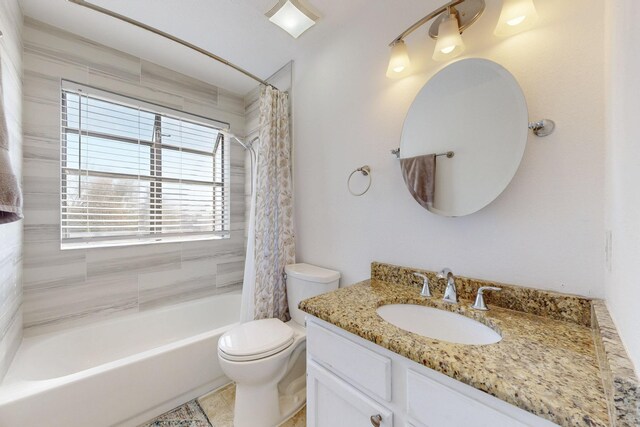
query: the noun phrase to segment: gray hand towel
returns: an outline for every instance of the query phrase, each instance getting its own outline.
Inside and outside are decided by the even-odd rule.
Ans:
[[[409,158],[399,159],[404,180],[413,198],[422,206],[426,209],[430,209],[433,205],[434,201],[435,188],[436,154],[430,154]]]
[[[0,224],[16,221],[22,218],[22,195],[18,181],[12,170],[9,153],[9,133],[7,127],[6,118],[4,112],[4,92],[2,86],[2,79],[1,62],[0,64]]]

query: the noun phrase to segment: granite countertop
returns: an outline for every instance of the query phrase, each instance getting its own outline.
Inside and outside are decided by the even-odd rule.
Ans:
[[[420,298],[418,287],[373,278],[358,284],[303,301],[299,308],[310,314],[396,353],[562,426],[610,426],[608,407],[592,329],[581,321],[561,320],[554,316],[515,310],[494,305],[487,299],[490,309],[487,313],[468,308],[472,301],[461,296],[459,304],[448,304],[441,301],[442,292],[437,288],[432,299]],[[375,313],[378,306],[397,303],[418,304],[456,312],[476,320],[496,330],[503,338],[499,343],[479,346],[455,344],[423,337],[400,329],[382,319]]]

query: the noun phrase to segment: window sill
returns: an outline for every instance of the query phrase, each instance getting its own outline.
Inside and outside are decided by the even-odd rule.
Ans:
[[[96,248],[121,247],[149,245],[168,243],[175,243],[199,241],[214,240],[222,240],[230,238],[230,232],[223,234],[213,234],[186,236],[179,236],[163,237],[139,239],[130,239],[95,241],[71,242],[61,243],[60,248],[62,250],[91,249]]]

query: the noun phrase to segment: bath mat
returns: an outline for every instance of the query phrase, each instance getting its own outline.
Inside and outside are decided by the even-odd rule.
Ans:
[[[139,427],[212,427],[212,425],[209,421],[196,401],[193,400],[164,414],[152,421]]]

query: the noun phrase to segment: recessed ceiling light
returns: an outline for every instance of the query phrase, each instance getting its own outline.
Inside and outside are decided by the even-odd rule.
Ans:
[[[297,38],[308,29],[315,24],[315,22],[319,17],[314,14],[300,3],[299,0],[279,0],[277,4],[266,14],[270,21],[277,25],[289,33],[292,37]]]

